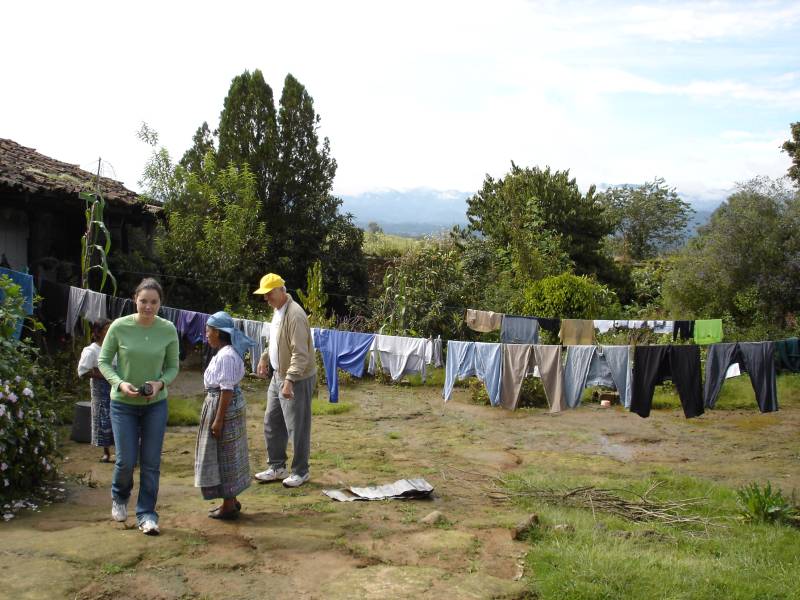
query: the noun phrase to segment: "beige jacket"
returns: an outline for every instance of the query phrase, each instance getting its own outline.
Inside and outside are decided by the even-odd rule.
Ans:
[[[280,379],[288,379],[293,382],[305,379],[316,374],[316,365],[311,331],[306,314],[289,294],[284,315],[277,332],[278,355],[278,365],[277,374]],[[262,355],[261,359],[269,365],[269,348]]]

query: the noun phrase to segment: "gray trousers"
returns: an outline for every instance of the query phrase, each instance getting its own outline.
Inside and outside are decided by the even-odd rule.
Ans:
[[[310,440],[311,434],[311,410],[312,394],[316,381],[316,374],[303,380],[295,381],[293,387],[294,399],[286,399],[280,392],[284,382],[274,373],[267,392],[267,405],[264,417],[264,431],[268,463],[276,469],[285,467],[287,460],[287,448],[290,437],[293,445],[293,455],[291,470],[293,474],[304,476],[309,472]]]
[[[764,413],[778,411],[776,380],[776,369],[774,359],[774,341],[759,342],[717,343],[709,346],[706,363],[704,399],[706,408],[713,408],[725,380],[726,371],[731,364],[738,362],[749,375],[760,411]]]

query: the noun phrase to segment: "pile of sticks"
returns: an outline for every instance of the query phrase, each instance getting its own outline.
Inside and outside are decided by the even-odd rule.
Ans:
[[[494,489],[489,491],[489,497],[496,501],[506,501],[515,498],[527,497],[560,506],[588,509],[613,514],[630,521],[641,522],[652,522],[669,525],[699,526],[705,528],[718,524],[713,519],[690,513],[691,509],[701,505],[707,500],[703,497],[680,500],[657,500],[649,497],[661,482],[653,482],[643,494],[627,490],[604,489],[593,486],[584,486],[569,490],[562,490],[529,486],[510,485],[504,480],[498,479]]]

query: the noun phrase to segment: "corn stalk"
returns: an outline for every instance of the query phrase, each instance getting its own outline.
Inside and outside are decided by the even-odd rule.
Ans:
[[[92,269],[101,269],[100,292],[104,290],[107,281],[110,280],[112,287],[112,295],[116,295],[117,289],[116,279],[109,269],[107,259],[111,246],[111,236],[104,222],[105,201],[102,195],[100,187],[100,161],[98,161],[98,169],[92,192],[80,192],[79,197],[84,200],[86,223],[86,231],[81,242],[81,283],[83,289],[90,289],[89,278]]]

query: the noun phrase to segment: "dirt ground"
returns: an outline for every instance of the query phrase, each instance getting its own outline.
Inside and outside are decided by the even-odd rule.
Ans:
[[[37,599],[310,598],[527,598],[523,558],[530,545],[512,540],[512,526],[527,516],[508,505],[497,505],[488,498],[486,489],[494,476],[531,470],[544,463],[567,462],[571,471],[587,475],[625,472],[644,476],[665,468],[735,486],[755,479],[776,481],[785,489],[800,488],[800,408],[790,407],[768,416],[756,411],[715,411],[698,419],[686,420],[679,411],[655,411],[648,420],[618,409],[583,408],[551,417],[545,410],[506,411],[470,404],[465,389],[458,389],[445,407],[437,389],[387,386],[369,382],[342,388],[340,401],[354,405],[348,413],[313,418],[311,482],[296,490],[285,489],[280,484],[254,485],[242,494],[243,514],[237,522],[216,522],[205,515],[210,506],[193,486],[194,427],[170,428],[166,436],[159,501],[162,535],[147,538],[135,529],[133,516],[123,525],[109,520],[111,465],[98,463],[98,449],[68,441],[64,446],[67,500],[36,512],[22,511],[13,521],[0,525],[0,553],[7,567],[0,597]],[[435,488],[434,500],[336,503],[320,493],[325,488],[389,482],[406,477],[425,477]],[[262,426],[264,384],[259,382],[248,392],[250,461],[253,472],[266,468]],[[200,397],[200,373],[185,370],[171,392]],[[446,521],[434,527],[419,521],[434,509],[442,512]]]

